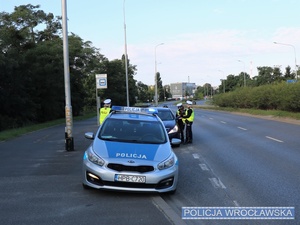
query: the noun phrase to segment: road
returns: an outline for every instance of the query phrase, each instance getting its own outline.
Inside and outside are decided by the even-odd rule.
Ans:
[[[114,224],[130,224],[134,225],[147,224],[171,224],[170,220],[161,211],[157,204],[161,198],[155,194],[139,194],[121,193],[92,190],[85,190],[82,188],[81,175],[81,169],[83,153],[91,142],[84,138],[84,133],[88,131],[95,131],[97,128],[97,122],[95,118],[86,121],[74,122],[74,139],[75,151],[67,152],[64,149],[64,126],[57,126],[31,133],[9,141],[0,143],[0,188],[1,192],[0,213],[0,224],[48,225],[59,224],[70,225],[81,224],[85,225]]]
[[[299,215],[300,198],[300,141],[299,137],[300,126],[296,125],[221,112],[195,109],[196,118],[193,125],[194,135],[194,141],[192,145],[183,146],[175,150],[180,160],[180,181],[176,198],[164,197],[165,201],[177,212],[181,211],[182,206],[222,206],[232,207],[261,206],[278,207],[291,206],[295,207],[296,215]],[[267,221],[241,221],[225,220],[221,221],[202,220],[200,224],[300,224],[299,216],[295,220]],[[199,224],[199,221],[187,221],[188,224]]]
[[[93,119],[74,123],[74,139],[75,151],[69,152],[64,151],[64,126],[57,126],[31,133],[12,140],[0,143],[0,186],[1,190],[0,219],[0,224],[133,224],[265,224],[300,224],[299,215],[300,194],[299,190],[300,178],[300,141],[298,137],[300,130],[300,126],[290,124],[221,112],[195,109],[196,117],[193,127],[194,135],[194,141],[192,145],[183,145],[174,149],[180,160],[180,169],[178,189],[174,195],[142,194],[112,192],[92,190],[83,190],[81,184],[81,161],[84,150],[91,142],[83,137],[86,131],[95,131],[97,121]],[[296,213],[296,219],[276,221],[272,220],[181,220],[181,208],[189,206],[205,207],[212,206],[294,206]]]

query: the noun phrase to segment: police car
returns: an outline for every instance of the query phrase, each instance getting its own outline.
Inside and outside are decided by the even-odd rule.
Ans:
[[[90,132],[85,134],[85,137],[94,141],[84,153],[83,162],[83,188],[90,188],[127,191],[148,192],[175,192],[178,180],[178,159],[172,149],[171,144],[176,145],[180,144],[181,140],[175,138],[170,141],[163,123],[157,115],[157,110],[150,108],[141,108],[113,106],[112,111],[106,118],[103,123],[99,128],[95,135]]]

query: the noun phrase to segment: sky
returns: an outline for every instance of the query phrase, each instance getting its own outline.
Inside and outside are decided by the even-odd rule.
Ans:
[[[84,41],[91,41],[93,46],[100,49],[100,53],[110,60],[120,59],[125,52],[125,33],[128,58],[131,64],[137,66],[137,72],[134,79],[148,85],[155,85],[155,64],[164,85],[180,82],[188,82],[200,85],[208,83],[215,87],[221,85],[221,79],[225,79],[229,75],[238,75],[244,71],[252,77],[258,75],[257,67],[268,66],[273,67],[279,65],[283,74],[287,66],[295,70],[295,62],[300,65],[300,57],[297,62],[297,55],[300,55],[300,0],[295,0],[142,0],[67,0],[68,31],[80,36]],[[62,16],[62,0],[0,0],[0,12],[13,12],[15,6],[28,4],[40,5],[40,9],[47,13],[52,13],[56,16]]]

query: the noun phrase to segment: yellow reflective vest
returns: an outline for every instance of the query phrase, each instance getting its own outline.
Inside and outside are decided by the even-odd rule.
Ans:
[[[110,107],[104,107],[100,109],[99,121],[100,125],[102,124],[104,120],[108,115],[110,113],[111,109]]]
[[[191,110],[192,112],[190,116],[190,117],[187,118],[187,117],[184,119],[190,122],[193,122],[194,120],[194,110],[191,108],[190,108],[186,110],[185,115],[186,117],[188,115],[188,111]]]

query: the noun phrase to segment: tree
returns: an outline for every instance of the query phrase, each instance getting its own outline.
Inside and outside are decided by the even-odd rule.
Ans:
[[[30,60],[32,59],[31,55],[43,53],[43,46],[37,48],[38,44],[43,43],[38,41],[38,31],[33,30],[40,24],[45,22],[51,25],[51,19],[53,15],[46,14],[42,11],[38,10],[39,6],[33,6],[29,4],[24,6],[15,7],[15,11],[10,14],[4,12],[0,14],[0,37],[1,57],[0,72],[1,76],[0,93],[1,94],[0,103],[4,108],[1,112],[0,131],[4,127],[16,127],[29,122],[39,121],[37,110],[41,107],[40,102],[35,102],[38,94],[35,90],[41,83],[35,83],[38,75],[33,73],[37,69],[33,64],[36,62]],[[57,40],[58,34],[53,32],[52,34]],[[44,73],[39,77],[44,77]],[[37,60],[43,60],[42,57]]]
[[[108,98],[112,99],[112,104],[115,105],[126,105],[127,100],[126,97],[126,86],[125,67],[123,61],[124,60],[114,59],[116,60],[108,61],[108,60],[103,62],[104,64],[104,71],[107,75],[107,82],[108,88],[104,90],[100,93],[101,99]],[[135,85],[136,81],[133,79],[133,75],[135,70],[135,66],[130,66],[130,64],[129,63],[128,70],[128,75],[129,97],[129,101],[130,105],[134,104],[136,100],[135,98],[137,95],[137,89]]]
[[[141,102],[145,102],[143,103],[148,102],[146,103],[150,102],[153,97],[153,95],[151,95],[150,88],[145,84],[140,81],[138,82],[137,83],[138,101]]]
[[[61,34],[61,26],[59,17],[54,17],[52,13],[46,13],[39,9],[39,6],[33,6],[29,4],[16,7],[14,12],[10,14],[4,12],[0,14],[0,45],[1,49],[0,54],[0,102],[1,106],[0,117],[0,130],[22,126],[29,123],[37,123],[60,118],[65,117],[65,106],[63,52],[63,44]],[[126,100],[125,71],[125,65],[124,54],[121,60],[118,59],[111,61],[104,57],[97,48],[93,47],[91,42],[82,40],[79,36],[72,34],[69,37],[69,53],[70,77],[72,108],[73,113],[76,117],[85,109],[90,109],[96,107],[96,91],[95,74],[104,73],[108,74],[108,89],[99,91],[100,97],[108,97],[112,99],[114,104],[125,105]],[[137,94],[136,82],[134,78],[136,67],[128,62],[129,92],[130,104],[135,104]],[[45,28],[38,31],[37,28]]]
[[[267,84],[271,84],[274,80],[274,79],[273,75],[272,77],[273,69],[272,67],[268,67],[264,66],[266,67],[259,67],[257,68],[259,72],[258,74],[257,81],[258,86]]]
[[[163,86],[163,82],[162,82],[160,73],[158,71],[156,75],[157,77],[157,83],[158,97],[158,101],[164,101],[165,99],[165,91]]]
[[[203,99],[205,94],[205,92],[204,87],[200,86],[199,85],[196,89],[194,98],[197,99]]]
[[[285,72],[284,77],[286,80],[292,79],[296,79],[295,78],[294,74],[291,73],[291,68],[292,67],[288,66],[285,68]]]

